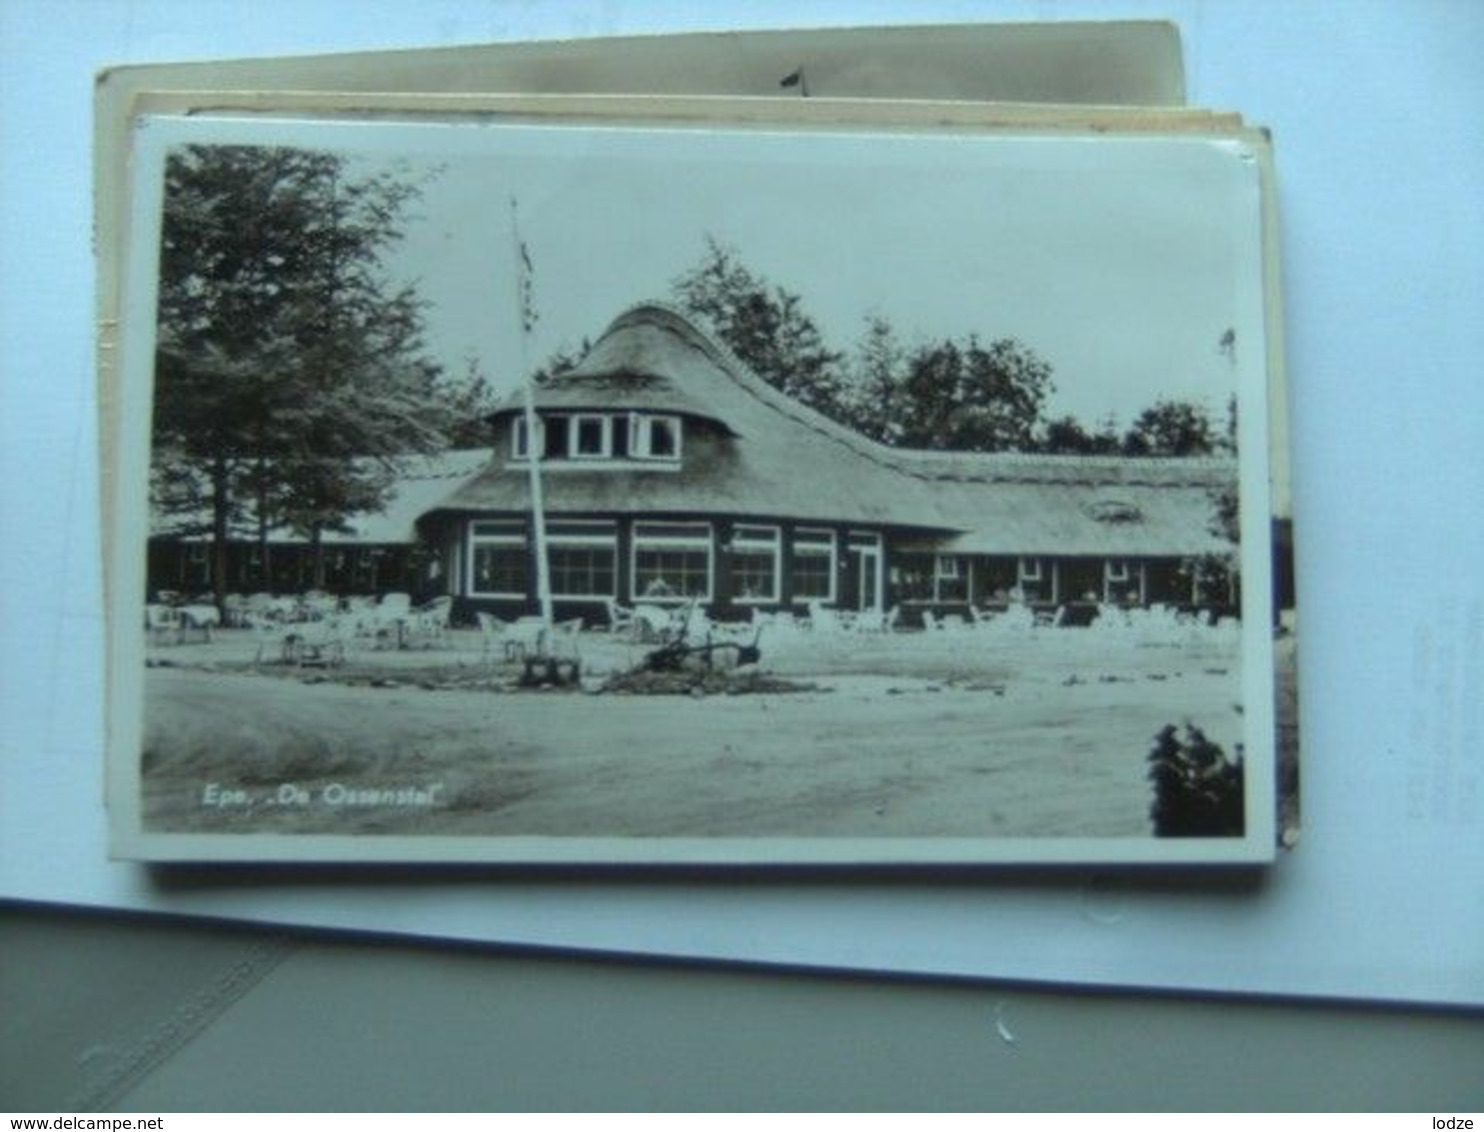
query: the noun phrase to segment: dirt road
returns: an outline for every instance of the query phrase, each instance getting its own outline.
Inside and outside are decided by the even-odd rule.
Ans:
[[[1095,660],[1061,642],[1058,652],[983,658],[968,667],[953,656],[907,658],[905,675],[830,670],[851,665],[813,664],[818,691],[744,696],[628,696],[347,686],[250,673],[158,668],[148,671],[144,792],[146,827],[154,830],[497,835],[746,837],[1147,836],[1149,796],[1143,760],[1153,734],[1166,723],[1190,719],[1230,752],[1240,733],[1234,660],[1213,647],[1204,651],[1130,649],[1115,662],[1101,645]]]

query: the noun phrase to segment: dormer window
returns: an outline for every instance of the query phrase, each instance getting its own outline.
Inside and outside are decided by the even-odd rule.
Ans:
[[[674,461],[679,460],[681,447],[681,426],[679,417],[633,414],[630,418],[630,456],[636,459]]]
[[[543,413],[536,422],[537,449],[542,460],[555,464],[608,462],[616,464],[633,461],[676,468],[679,464],[682,434],[679,416],[628,413],[578,412],[574,413]],[[530,452],[525,415],[519,414],[511,418],[511,460],[527,461]]]
[[[602,459],[612,456],[612,418],[602,415],[579,415],[572,418],[569,428],[569,457],[573,459]]]

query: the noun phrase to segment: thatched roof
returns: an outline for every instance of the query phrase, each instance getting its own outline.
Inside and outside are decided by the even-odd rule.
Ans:
[[[379,544],[412,543],[418,540],[416,525],[419,518],[489,462],[488,448],[451,450],[435,457],[414,457],[407,460],[404,472],[397,477],[384,508],[380,511],[352,516],[347,522],[347,531],[326,532],[324,539],[327,544]]]
[[[719,364],[711,343],[703,336],[675,334],[662,327],[641,322],[628,326],[623,334],[607,333],[571,370],[536,387],[533,398],[537,409],[584,410],[636,410],[670,413],[712,420],[726,428],[714,409],[695,395],[685,382],[675,380],[671,375],[688,373],[698,366]],[[492,415],[497,419],[523,410],[523,396],[516,392],[506,399]]]
[[[647,303],[620,314],[575,369],[542,385],[536,398],[539,407],[669,411],[719,422],[732,437],[701,458],[689,440],[681,470],[563,466],[542,479],[549,513],[613,512],[708,516],[739,515],[893,527],[926,546],[969,553],[1126,555],[1187,555],[1230,549],[1212,529],[1216,493],[1235,485],[1235,462],[1219,458],[1175,459],[926,452],[891,448],[857,434],[771,387],[685,315],[665,305]],[[526,511],[530,506],[526,472],[496,462],[446,497],[436,509],[460,513]],[[497,416],[519,411],[519,399],[511,399]]]
[[[453,450],[434,456],[406,456],[381,511],[358,514],[347,519],[342,530],[324,530],[321,540],[327,545],[390,545],[416,542],[416,520],[489,462],[488,448]],[[212,515],[205,506],[189,514],[164,515],[151,510],[151,536],[180,537],[181,530],[196,532],[209,529]],[[268,532],[270,543],[305,542],[304,534],[276,524]],[[246,520],[231,525],[230,537],[247,541],[258,537],[256,522],[249,516]],[[204,541],[208,536],[201,534],[185,535],[186,541]],[[204,481],[200,495],[205,496]]]

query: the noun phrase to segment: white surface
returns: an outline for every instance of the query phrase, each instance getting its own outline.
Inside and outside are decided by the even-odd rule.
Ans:
[[[1484,547],[1484,395],[1477,377],[1484,352],[1484,146],[1476,115],[1484,100],[1484,8],[1470,2],[1361,4],[1125,3],[1116,15],[1176,18],[1185,36],[1191,102],[1237,109],[1275,131],[1284,218],[1302,637],[1305,838],[1295,854],[1252,883],[1011,873],[920,880],[512,879],[473,870],[160,874],[104,862],[101,793],[101,652],[88,204],[91,72],[107,63],[719,26],[700,6],[582,2],[543,12],[528,5],[429,3],[418,6],[301,0],[291,4],[54,3],[14,0],[0,6],[0,248],[0,363],[6,410],[0,417],[0,583],[5,631],[0,640],[0,895],[23,898],[547,945],[1040,980],[1431,1001],[1484,1003],[1484,803],[1480,719],[1484,693],[1484,597],[1476,578]],[[751,5],[753,26],[1111,15],[1108,5],[1028,3],[819,4]]]

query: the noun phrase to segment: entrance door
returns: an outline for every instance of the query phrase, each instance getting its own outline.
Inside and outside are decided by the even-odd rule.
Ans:
[[[883,555],[879,536],[851,533],[847,546],[854,591],[853,608],[859,611],[882,612],[884,605]]]

